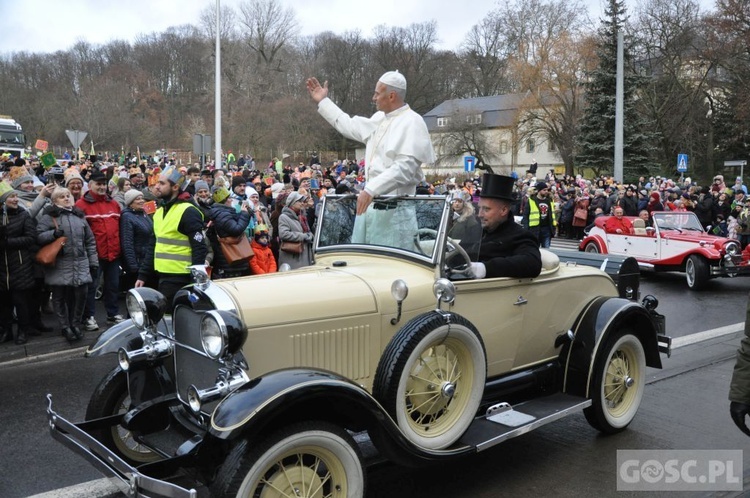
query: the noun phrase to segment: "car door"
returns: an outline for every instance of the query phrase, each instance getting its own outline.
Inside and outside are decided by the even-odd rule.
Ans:
[[[463,316],[476,326],[484,342],[487,356],[488,378],[510,371],[513,367],[522,332],[525,314],[535,307],[534,301],[528,301],[528,292],[532,279],[502,278],[487,278],[479,280],[456,281],[456,298],[451,311]]]

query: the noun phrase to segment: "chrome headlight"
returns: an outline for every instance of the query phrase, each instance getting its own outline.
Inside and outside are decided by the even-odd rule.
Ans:
[[[735,241],[730,241],[725,244],[724,248],[726,253],[727,254],[731,256],[737,256],[741,254],[741,249],[739,244]]]
[[[142,330],[153,327],[163,318],[167,306],[166,297],[156,290],[145,287],[136,288],[130,289],[126,297],[126,305],[128,312],[134,323],[138,328]]]
[[[200,329],[201,342],[204,350],[208,356],[214,359],[218,359],[228,354],[235,354],[244,343],[247,336],[247,331],[239,318],[230,312],[213,310],[206,313],[201,320]]]

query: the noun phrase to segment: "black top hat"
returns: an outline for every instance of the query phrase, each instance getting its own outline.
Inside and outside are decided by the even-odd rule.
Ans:
[[[482,188],[480,193],[480,197],[485,198],[492,198],[510,201],[514,201],[513,188],[515,181],[512,177],[494,174],[484,174],[482,178]]]

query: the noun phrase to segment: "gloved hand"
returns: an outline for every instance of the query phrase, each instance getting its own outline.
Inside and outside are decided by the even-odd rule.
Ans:
[[[744,433],[750,437],[750,429],[746,424],[746,416],[750,415],[750,405],[738,402],[731,401],[730,406],[730,414],[732,419],[739,429]]]
[[[471,268],[472,272],[475,278],[480,279],[484,278],[486,275],[486,268],[484,263],[478,262],[471,262]]]
[[[309,232],[305,233],[305,240],[308,242],[312,242],[313,238],[313,236],[312,232]]]
[[[56,239],[61,237],[64,236],[64,232],[63,230],[58,228],[59,229],[54,230],[53,235]]]
[[[97,266],[90,266],[90,273],[92,277],[92,281],[93,280],[95,284],[98,276],[99,267]]]

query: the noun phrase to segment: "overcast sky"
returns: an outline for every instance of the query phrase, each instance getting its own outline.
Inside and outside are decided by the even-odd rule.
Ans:
[[[200,13],[206,7],[215,7],[216,0],[0,0],[0,18],[16,27],[6,31],[0,42],[0,54],[23,51],[32,52],[51,52],[68,49],[80,39],[95,44],[104,44],[115,39],[133,40],[137,35],[164,31],[167,27],[188,24],[198,25]],[[343,32],[359,29],[366,38],[370,38],[374,27],[383,24],[390,26],[404,26],[436,19],[441,42],[438,48],[456,50],[467,32],[489,12],[497,7],[497,0],[280,0],[283,6],[294,8],[303,36],[326,31]],[[589,7],[591,18],[596,21],[602,13],[602,0],[583,0]],[[241,0],[221,0],[222,6],[230,6],[236,9]],[[704,9],[713,5],[713,0],[699,0]],[[637,0],[625,0],[629,9],[635,8]]]

